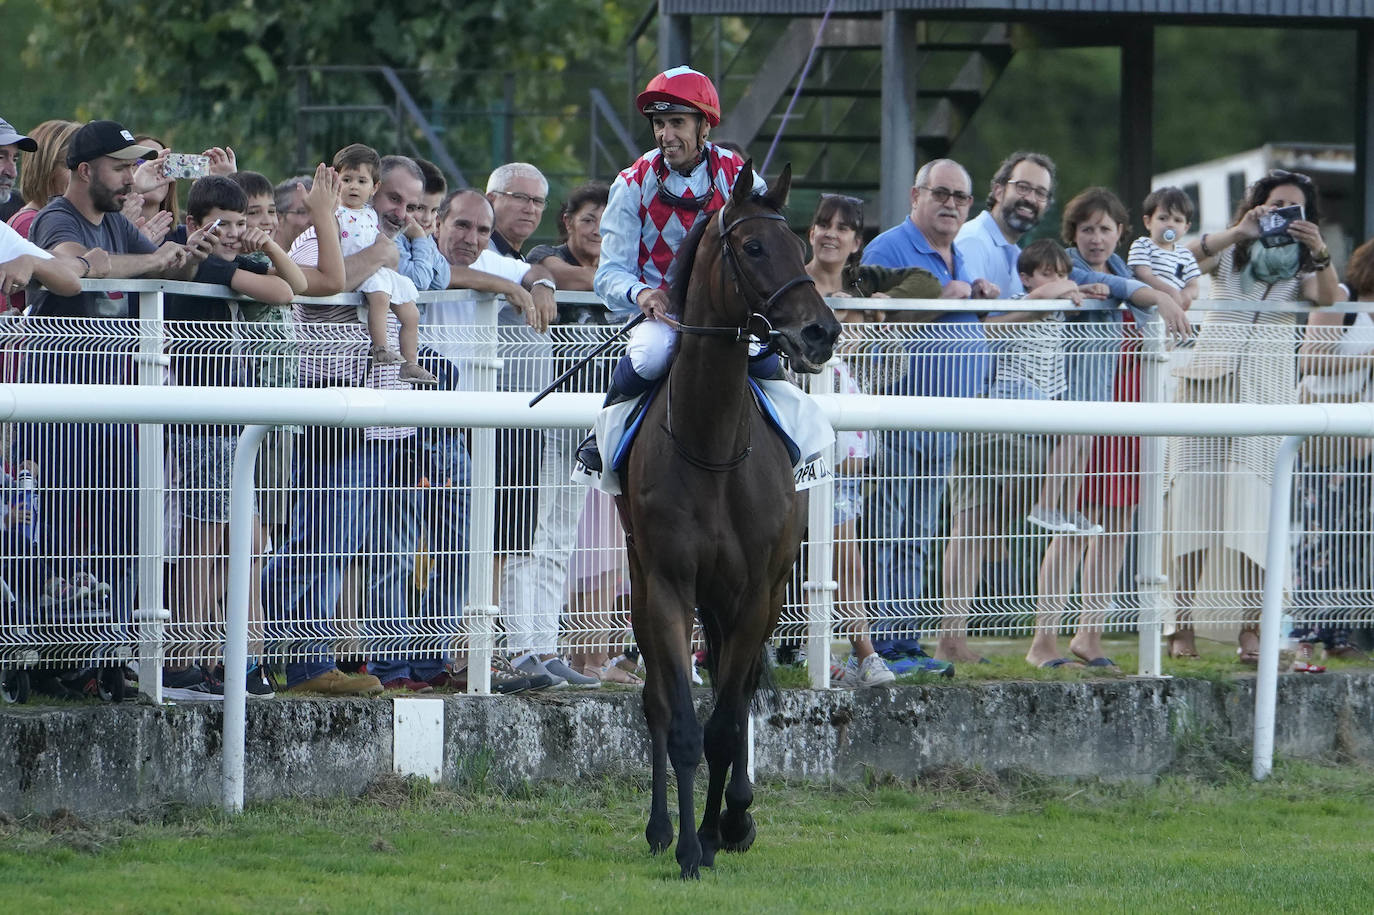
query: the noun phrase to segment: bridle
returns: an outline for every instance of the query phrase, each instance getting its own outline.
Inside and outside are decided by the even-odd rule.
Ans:
[[[816,283],[813,278],[805,272],[787,281],[765,297],[741,266],[738,255],[730,240],[731,233],[743,223],[764,218],[785,223],[785,218],[779,213],[757,213],[741,216],[726,225],[724,217],[726,207],[722,207],[718,212],[717,219],[720,237],[722,259],[729,268],[736,293],[743,297],[751,315],[742,327],[685,325],[671,316],[664,315],[659,318],[678,332],[692,335],[725,337],[736,343],[757,341],[766,346],[763,354],[775,351],[774,342],[781,333],[773,328],[766,314],[781,297],[800,285]],[[756,321],[760,327],[755,330]]]
[[[773,328],[766,312],[783,296],[798,286],[815,283],[814,278],[805,272],[787,281],[765,297],[742,267],[738,255],[730,241],[730,234],[743,223],[763,218],[786,223],[784,217],[776,212],[751,214],[739,217],[726,225],[724,217],[726,207],[722,207],[717,216],[722,259],[729,268],[735,292],[746,300],[751,315],[744,325],[735,327],[687,325],[665,314],[659,318],[680,333],[702,336],[724,337],[735,343],[758,341],[765,346],[758,357],[775,352],[774,342],[782,333]],[[752,444],[748,440],[740,452],[726,462],[709,461],[691,454],[672,432],[671,386],[667,386],[664,431],[672,443],[677,454],[693,466],[711,472],[723,472],[739,466],[752,452]],[[723,299],[724,274],[721,279]]]

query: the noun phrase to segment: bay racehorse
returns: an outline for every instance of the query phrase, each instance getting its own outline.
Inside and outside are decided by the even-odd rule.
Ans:
[[[755,837],[745,735],[750,705],[766,669],[763,648],[776,625],[806,524],[806,496],[796,491],[789,452],[756,407],[747,379],[750,335],[765,340],[789,360],[794,370],[815,373],[829,360],[840,326],[803,268],[803,247],[780,213],[790,186],[790,165],[767,195],[753,195],[754,173],[746,163],[725,206],[699,221],[680,248],[671,302],[682,338],[664,388],[652,401],[625,466],[619,500],[626,531],[632,589],[632,626],[645,666],[644,711],[652,746],[652,803],[645,835],[654,854],[667,849],[674,837],[666,799],[666,765],[671,760],[677,783],[679,834],[676,855],[683,878],[696,877],[700,866],[712,866],[717,850],[745,851]],[[696,717],[690,684],[690,646],[695,610],[706,639],[715,706],[703,730]],[[700,829],[694,833],[693,781],[704,748],[710,782]]]

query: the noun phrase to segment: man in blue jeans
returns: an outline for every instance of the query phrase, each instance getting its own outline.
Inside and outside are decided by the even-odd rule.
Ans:
[[[287,538],[274,553],[263,575],[269,639],[286,644],[286,688],[330,695],[375,695],[383,691],[383,681],[373,674],[345,675],[335,664],[332,645],[340,635],[335,620],[348,566],[360,553],[369,556],[368,587],[363,599],[363,634],[390,687],[422,691],[433,687],[415,676],[429,672],[422,659],[399,661],[415,628],[410,611],[420,508],[413,453],[416,429],[382,427],[363,430],[308,428],[297,445],[295,475],[298,491]],[[394,366],[366,366],[365,340],[355,306],[295,305],[294,313],[301,356],[299,377],[301,386],[359,386],[404,390]],[[381,266],[396,267],[400,255],[392,238],[382,231],[374,245],[343,259],[333,210],[337,204],[337,178],[321,166],[306,201],[313,224],[294,241],[290,253],[307,278],[307,296],[325,296],[352,288]],[[380,217],[403,226],[407,201],[421,199],[422,179],[395,182],[402,190],[400,201],[379,205]],[[434,674],[442,672],[442,659],[433,658]],[[393,320],[387,330],[394,337],[398,328]],[[396,672],[384,665],[398,660]]]
[[[936,660],[922,652],[918,636],[918,607],[929,562],[931,545],[938,532],[942,494],[957,441],[954,432],[884,432],[877,443],[876,470],[887,481],[877,489],[867,509],[871,600],[874,646],[897,674],[921,671],[949,673],[956,658]],[[997,286],[969,275],[954,242],[973,202],[969,172],[951,159],[930,161],[918,171],[911,191],[911,211],[907,220],[877,236],[863,251],[863,263],[892,268],[922,267],[942,281],[942,298],[997,298]],[[888,386],[872,393],[917,396],[977,396],[984,392],[991,363],[979,315],[971,312],[947,312],[931,323],[919,325],[924,339],[908,346],[904,369]]]

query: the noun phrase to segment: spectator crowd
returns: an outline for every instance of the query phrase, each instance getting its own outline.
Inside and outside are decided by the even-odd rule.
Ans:
[[[133,383],[136,363],[79,331],[94,319],[140,317],[137,296],[83,289],[82,279],[162,278],[226,286],[240,297],[166,296],[166,383],[181,386],[470,390],[473,345],[461,334],[479,297],[498,293],[498,390],[536,392],[592,349],[577,325],[618,323],[628,313],[665,314],[671,257],[698,211],[718,209],[745,157],[709,140],[710,102],[679,105],[680,70],[640,97],[659,144],[615,180],[574,188],[552,216],[548,181],[536,166],[516,161],[493,169],[484,188],[451,188],[435,164],[350,143],[308,174],[278,180],[243,168],[229,146],[187,155],[112,121],[46,121],[24,134],[0,119],[0,302],[9,320],[38,319],[2,361],[8,380],[87,384]],[[1188,315],[1205,275],[1217,300],[1333,302],[1374,299],[1374,247],[1355,250],[1342,288],[1321,231],[1319,191],[1308,176],[1279,172],[1256,182],[1227,230],[1192,236],[1193,202],[1177,188],[1158,188],[1142,202],[1138,239],[1123,203],[1107,188],[1087,188],[1063,206],[1061,240],[1032,235],[1055,200],[1060,178],[1049,155],[1020,150],[997,168],[976,218],[972,175],[950,158],[926,162],[913,177],[909,216],[864,244],[863,201],[823,194],[809,230],[809,273],[825,296],[865,298],[839,313],[852,331],[836,353],[843,392],[1077,402],[1140,399],[1141,329],[1159,319],[1177,344],[1169,371],[1178,402],[1345,402],[1369,400],[1374,334],[1367,315],[1315,310],[1300,329],[1293,314],[1270,310],[1210,312],[1194,328]],[[259,455],[248,692],[266,698],[281,689],[334,696],[466,689],[468,660],[451,645],[475,599],[495,607],[503,640],[489,671],[495,692],[640,684],[628,633],[624,533],[609,495],[567,484],[575,460],[601,458],[565,430],[498,429],[493,506],[479,505],[469,456],[476,433],[455,428],[274,429]],[[870,686],[984,660],[970,638],[977,602],[1020,593],[1035,603],[1029,665],[1115,669],[1101,636],[1131,588],[1121,585],[1140,492],[1140,443],[1126,438],[908,431],[841,435],[835,489],[836,572],[852,656],[831,666],[840,686]],[[11,618],[99,613],[127,630],[137,598],[139,440],[132,425],[97,423],[16,426],[3,437],[3,575]],[[1263,529],[1275,439],[1176,440],[1168,445],[1165,564],[1177,613],[1169,653],[1196,655],[1192,621],[1208,588],[1241,595],[1238,661],[1255,664],[1265,556]],[[223,694],[214,633],[226,605],[229,481],[237,429],[208,425],[168,430],[170,605],[179,651],[161,672],[168,696],[203,700]],[[1300,670],[1320,670],[1312,645],[1336,657],[1359,655],[1344,613],[1372,593],[1369,441],[1326,439],[1306,451],[1297,500]],[[673,333],[653,319],[638,327],[625,361],[593,382],[621,401],[647,389],[674,356]],[[494,514],[494,567],[474,570],[467,556],[475,511]],[[933,311],[881,310],[883,297],[970,302]],[[597,291],[606,306],[558,304],[557,290]],[[1267,215],[1293,205],[1303,209],[1275,235]],[[42,687],[63,696],[77,682],[52,673]],[[304,302],[358,291],[362,306]],[[775,380],[779,366],[762,354],[751,374]],[[1072,604],[1077,624],[1064,652],[1057,641]],[[999,312],[973,307],[975,300],[1022,300]],[[557,231],[560,244],[531,244],[541,227]],[[471,581],[490,582],[490,595],[472,596]],[[667,245],[644,240],[652,222]]]

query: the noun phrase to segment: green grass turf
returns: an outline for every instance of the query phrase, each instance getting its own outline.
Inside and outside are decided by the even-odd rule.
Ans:
[[[785,912],[892,911],[1365,912],[1374,900],[1374,770],[1281,763],[1269,782],[1253,784],[1240,767],[1213,758],[1203,776],[1169,777],[1151,785],[1063,781],[954,771],[914,784],[872,784],[856,788],[764,784],[757,793],[758,842],[746,855],[721,855],[699,883],[681,883],[672,854],[650,857],[642,833],[649,800],[644,782],[499,787],[479,765],[468,768],[469,783],[449,789],[389,778],[363,798],[258,804],[234,819],[210,811],[173,810],[145,822],[82,823],[69,817],[0,822],[0,894],[7,912]]]
[[[1101,668],[1079,668],[1068,666],[1051,669],[1034,668],[1024,660],[1030,644],[1030,637],[970,640],[971,647],[988,659],[986,664],[956,664],[956,677],[948,679],[928,674],[914,674],[899,678],[899,683],[919,683],[927,685],[955,685],[981,681],[1029,680],[1040,681],[1069,681],[1131,675],[1138,671],[1139,639],[1135,633],[1116,632],[1103,635],[1104,652],[1117,664],[1119,672]],[[1163,673],[1175,677],[1221,681],[1254,674],[1254,668],[1237,664],[1234,643],[1216,641],[1199,635],[1197,639],[1198,659],[1168,658],[1167,649],[1161,648]],[[780,666],[774,670],[775,681],[783,688],[803,688],[809,685],[807,670],[800,667]],[[1319,652],[1317,662],[1326,666],[1330,672],[1370,669],[1371,660],[1322,659]],[[849,643],[836,641],[831,650],[841,662],[850,652]],[[1058,647],[1067,655],[1068,636],[1061,636]]]

